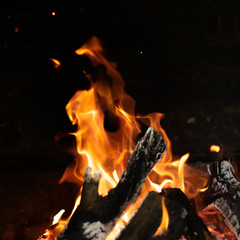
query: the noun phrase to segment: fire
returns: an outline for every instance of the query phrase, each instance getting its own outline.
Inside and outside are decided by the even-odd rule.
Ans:
[[[79,54],[86,54],[91,60],[94,66],[96,66],[101,63],[106,67],[105,77],[111,76],[111,82],[105,79],[101,79],[95,82],[90,78],[92,87],[88,90],[78,91],[67,104],[66,109],[69,117],[73,124],[77,126],[77,130],[74,134],[77,141],[77,162],[73,169],[74,175],[70,174],[72,169],[66,171],[61,181],[73,181],[77,182],[81,185],[83,181],[84,172],[86,167],[91,167],[93,172],[97,170],[101,170],[103,176],[99,186],[99,194],[106,195],[110,189],[116,186],[119,177],[123,171],[127,162],[127,158],[131,153],[135,145],[136,138],[140,131],[139,125],[134,116],[134,109],[135,103],[133,99],[124,92],[124,83],[119,73],[114,69],[113,64],[107,62],[105,58],[100,53],[101,50],[96,38],[93,38],[90,43],[76,51]],[[115,132],[105,131],[106,117],[110,124],[116,125],[117,130]],[[92,49],[87,45],[93,44]]]
[[[163,232],[167,231],[169,222],[169,217],[167,209],[165,203],[165,199],[163,196],[162,200],[161,205],[162,203],[162,219],[159,227],[155,233],[154,235],[156,236]]]
[[[206,225],[208,226],[208,229],[212,235],[213,236],[217,239],[232,240],[236,240],[236,236],[234,234],[230,229],[221,213],[217,210],[213,208],[209,207],[207,207],[207,208],[199,212],[198,213],[198,214]]]
[[[212,152],[217,152],[217,154],[220,150],[220,147],[217,145],[211,145],[210,150]]]
[[[54,216],[52,225],[54,225],[58,223],[62,216],[65,211],[65,209],[63,209],[59,211],[59,213]]]
[[[51,58],[51,60],[54,64],[54,68],[56,68],[56,69],[60,67],[61,64],[59,60]]]
[[[45,233],[39,238],[41,239],[45,239],[52,240],[56,239],[56,238],[65,226],[67,223],[67,221],[65,220],[61,220],[61,218],[65,211],[64,209],[63,209],[59,211],[53,218],[52,224],[50,228],[48,229],[46,229]]]
[[[204,189],[208,179],[198,172],[192,177],[192,168],[185,165],[190,154],[187,154],[177,160],[173,160],[171,149],[171,144],[165,132],[161,127],[160,122],[164,115],[159,113],[152,113],[146,116],[135,116],[135,102],[132,97],[126,94],[124,90],[124,82],[120,74],[116,69],[116,64],[108,61],[105,57],[99,41],[95,36],[75,52],[76,54],[88,57],[95,68],[99,70],[96,76],[86,75],[91,83],[90,89],[77,91],[66,106],[66,110],[70,120],[77,128],[76,132],[70,133],[76,137],[76,159],[75,164],[67,168],[59,183],[66,181],[74,182],[81,187],[83,185],[85,168],[91,167],[93,172],[99,169],[102,173],[102,177],[99,186],[99,194],[103,195],[107,195],[109,190],[117,185],[119,179],[127,164],[128,158],[132,152],[137,141],[137,137],[141,132],[140,125],[144,124],[152,127],[162,135],[169,149],[161,161],[154,168],[143,187],[141,195],[135,204],[129,206],[106,239],[115,239],[117,235],[137,210],[143,199],[149,191],[154,190],[160,193],[163,187],[178,187],[190,198],[195,196]],[[163,211],[163,216],[161,225],[159,231],[167,230],[169,220],[167,210],[163,199],[162,205]],[[67,220],[58,222],[58,225],[63,229],[71,216]],[[81,191],[79,196],[72,213],[74,212],[80,201]],[[56,59],[51,60],[57,64]]]

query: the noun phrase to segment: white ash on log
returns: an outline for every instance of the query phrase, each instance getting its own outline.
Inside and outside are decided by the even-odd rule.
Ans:
[[[237,239],[240,240],[240,183],[235,176],[234,170],[229,160],[224,160],[222,161],[216,162],[212,165],[211,170],[211,178],[208,191],[204,194],[204,204],[207,208],[211,208],[211,207],[215,208],[221,212],[224,217],[226,222],[230,227],[233,231]]]
[[[82,196],[80,204],[71,218],[64,230],[59,234],[58,240],[83,240],[87,239],[96,240],[103,240],[111,230],[116,221],[129,204],[134,202],[140,193],[147,176],[151,171],[153,167],[162,157],[167,148],[163,139],[159,133],[155,132],[153,128],[149,128],[142,139],[138,143],[129,159],[128,164],[118,184],[114,189],[110,190],[107,196],[103,197],[98,195],[98,186],[100,178],[100,173],[97,171],[92,179],[91,173],[91,169],[86,169],[85,179],[82,192]]]

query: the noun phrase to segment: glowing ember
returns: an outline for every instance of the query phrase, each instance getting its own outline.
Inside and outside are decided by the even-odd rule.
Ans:
[[[56,69],[60,67],[61,64],[60,61],[59,61],[56,59],[51,58],[51,60],[54,64],[54,68],[56,68]]]
[[[220,151],[220,147],[216,145],[211,145],[210,150],[212,152],[219,152]]]
[[[80,188],[83,184],[85,169],[90,166],[93,172],[99,169],[102,173],[102,177],[99,186],[99,194],[107,195],[108,191],[116,186],[127,164],[128,158],[135,146],[137,138],[140,132],[140,123],[152,127],[163,136],[164,140],[168,147],[168,151],[163,158],[154,168],[143,187],[141,194],[135,204],[129,206],[106,239],[115,239],[117,235],[137,210],[147,193],[152,190],[159,192],[165,187],[175,187],[179,188],[190,198],[195,197],[200,191],[204,191],[208,180],[208,176],[202,174],[202,172],[193,171],[191,167],[184,165],[190,155],[188,153],[178,160],[173,160],[171,152],[171,144],[164,130],[161,128],[160,121],[163,117],[163,114],[157,113],[152,113],[146,116],[135,116],[135,101],[128,95],[124,91],[124,82],[120,74],[116,69],[116,64],[108,61],[103,54],[103,50],[97,38],[94,37],[75,52],[79,55],[85,55],[90,59],[92,64],[96,69],[100,69],[97,76],[86,75],[91,83],[90,89],[77,91],[66,106],[66,110],[73,125],[77,125],[77,131],[71,134],[76,137],[77,147],[76,160],[75,164],[68,167],[59,183],[66,181],[76,183]],[[81,190],[72,213],[67,220],[58,222],[58,230],[48,230],[46,239],[55,239],[59,233],[68,222],[80,201],[81,195]],[[162,222],[158,231],[166,231],[168,226],[168,213],[163,199],[162,205],[163,211],[163,217]],[[59,68],[60,62],[55,59],[51,59]],[[111,129],[112,126],[114,130],[106,130]]]
[[[15,33],[18,33],[20,29],[19,27],[16,27],[14,30]]]
[[[199,217],[200,216],[204,222],[208,227],[208,229],[215,238],[221,240],[221,239],[228,240],[237,240],[235,236],[231,230],[223,217],[219,211],[213,208],[210,207],[198,213]]]

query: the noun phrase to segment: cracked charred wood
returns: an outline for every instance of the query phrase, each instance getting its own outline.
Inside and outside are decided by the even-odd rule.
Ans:
[[[167,198],[169,198],[176,201],[186,210],[186,214],[184,218],[186,225],[185,233],[183,235],[186,239],[197,240],[213,240],[213,239],[210,233],[200,217],[197,214],[195,210],[192,206],[192,205],[186,196],[180,189],[174,188],[175,189],[169,188],[165,188],[167,189],[163,189],[162,194]],[[159,239],[167,239],[167,233],[165,237],[164,235],[163,238],[156,238]],[[170,230],[169,233],[171,234]]]
[[[60,240],[65,240],[69,239],[74,240],[81,240],[88,239],[97,240],[104,239],[111,230],[117,219],[122,213],[128,205],[136,200],[140,193],[147,176],[151,171],[154,165],[161,159],[163,154],[166,150],[166,145],[160,134],[156,133],[153,128],[149,128],[142,139],[138,143],[129,159],[128,164],[118,184],[114,189],[110,190],[107,196],[103,197],[98,195],[98,185],[100,178],[100,171],[95,172],[94,177],[91,177],[91,169],[86,169],[84,185],[82,191],[82,196],[80,204],[71,218],[68,224],[57,239]]]
[[[154,234],[158,229],[162,219],[162,200],[164,200],[165,205],[168,211],[169,219],[169,237],[165,239],[174,239],[174,240],[178,239],[182,236],[186,226],[184,219],[186,213],[184,208],[176,201],[169,198],[164,197],[160,192],[160,194],[155,192],[150,192],[146,197],[137,212],[127,225],[122,231],[117,240],[142,240],[151,239]],[[160,236],[153,239],[164,239]]]
[[[213,239],[211,235],[206,227],[196,213],[191,204],[185,195],[178,189],[172,189],[168,188],[164,189],[162,193],[150,192],[145,199],[137,212],[120,234],[117,240],[147,240],[145,239],[154,240],[175,240],[180,239],[183,235],[186,239],[197,240],[211,240]],[[164,232],[156,233],[162,220],[162,202],[163,198],[167,210],[169,219],[168,230]]]
[[[240,240],[240,183],[237,179],[235,175],[234,170],[229,160],[224,160],[222,161],[216,162],[212,165],[211,170],[211,177],[208,190],[203,196],[204,202],[204,206],[213,207],[220,211],[224,217],[226,222],[230,227],[233,231],[236,237],[236,238]]]

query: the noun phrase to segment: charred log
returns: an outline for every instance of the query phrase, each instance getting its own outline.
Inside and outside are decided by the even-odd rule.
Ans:
[[[183,234],[186,224],[183,219],[185,216],[185,209],[176,201],[169,198],[165,198],[161,193],[159,194],[155,192],[150,192],[145,199],[137,212],[131,220],[123,230],[117,240],[141,240],[152,239],[152,237],[157,230],[161,222],[162,218],[162,200],[164,197],[164,201],[169,214],[170,223],[169,224],[169,235],[173,236],[173,238],[166,238],[169,239],[179,239]],[[153,239],[158,239],[157,237]],[[177,228],[177,231],[174,230]]]
[[[191,203],[183,192],[179,189],[175,189],[167,188],[168,189],[163,189],[163,193],[162,194],[167,198],[169,198],[176,201],[183,206],[186,211],[186,215],[184,219],[184,222],[185,220],[187,226],[186,231],[183,235],[186,239],[205,240],[209,240],[213,238],[205,225],[202,220],[197,214]]]
[[[166,150],[166,146],[160,134],[154,131],[153,128],[149,128],[143,138],[139,141],[128,162],[128,164],[118,184],[114,189],[110,190],[107,196],[103,197],[98,195],[98,185],[100,178],[100,171],[95,172],[94,177],[91,176],[91,169],[86,169],[85,179],[82,192],[82,197],[81,202],[67,225],[58,238],[58,240],[70,239],[73,240],[92,239],[96,240],[101,239],[105,239],[106,235],[109,233],[117,219],[128,205],[136,200],[139,195],[147,176],[151,171],[154,165],[159,161]]]
[[[212,165],[211,170],[211,179],[209,185],[209,189],[203,197],[204,201],[204,206],[216,208],[218,210],[219,210],[224,217],[227,223],[233,231],[237,238],[240,239],[240,183],[235,176],[234,170],[230,162],[231,161],[224,160],[222,161],[216,162]]]
[[[121,233],[117,240],[144,240],[148,239],[155,240],[175,240],[180,239],[183,235],[186,239],[197,240],[211,240],[212,237],[208,230],[196,213],[191,204],[185,195],[178,189],[169,189],[164,189],[162,193],[150,192],[142,204],[138,211],[125,228]],[[169,223],[168,230],[163,233],[159,233],[159,236],[152,237],[157,230],[159,226],[162,219],[162,201],[163,197],[168,213],[169,219]]]

